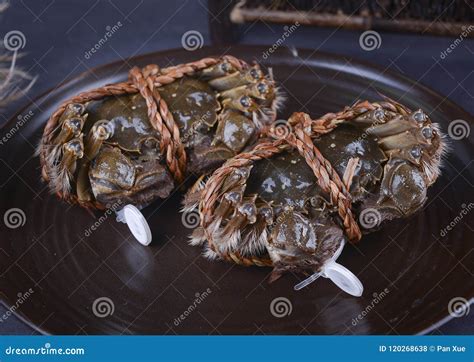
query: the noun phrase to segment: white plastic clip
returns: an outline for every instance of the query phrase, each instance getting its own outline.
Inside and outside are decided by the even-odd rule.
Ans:
[[[145,218],[138,208],[132,205],[128,204],[120,210],[116,212],[116,218],[117,222],[126,223],[134,237],[143,245],[148,245],[152,242],[152,237],[150,228]]]
[[[363,286],[359,279],[349,270],[335,261],[341,254],[346,241],[342,241],[338,249],[335,253],[332,258],[327,261],[323,266],[320,272],[315,273],[296,285],[295,284],[294,290],[300,290],[316,280],[320,277],[329,278],[342,290],[351,295],[359,297],[363,292]]]

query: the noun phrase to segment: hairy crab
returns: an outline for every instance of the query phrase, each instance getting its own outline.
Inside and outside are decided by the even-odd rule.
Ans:
[[[273,139],[264,140],[250,151],[237,155],[214,172],[206,181],[200,180],[190,189],[184,200],[183,213],[199,212],[200,224],[191,235],[191,245],[204,245],[206,256],[211,259],[219,258],[246,265],[273,266],[272,281],[286,271],[293,271],[313,274],[298,287],[308,284],[321,273],[325,264],[337,257],[347,237],[352,243],[358,241],[362,234],[360,226],[366,233],[386,220],[409,216],[419,209],[425,202],[427,189],[439,177],[441,157],[445,149],[443,137],[438,126],[421,110],[412,112],[400,103],[387,99],[380,102],[359,102],[336,114],[330,113],[316,120],[303,113],[294,113],[286,123],[284,132],[273,129]]]
[[[49,184],[52,191],[69,202],[76,202],[86,207],[106,208],[118,203],[129,203],[141,208],[158,198],[164,198],[191,173],[201,175],[215,168],[231,157],[251,146],[258,139],[262,129],[274,121],[280,98],[272,77],[264,74],[258,65],[250,65],[230,55],[219,58],[205,58],[198,61],[162,69],[155,65],[149,65],[142,69],[135,67],[130,72],[128,81],[109,85],[80,94],[63,103],[47,122],[39,149],[43,177]]]

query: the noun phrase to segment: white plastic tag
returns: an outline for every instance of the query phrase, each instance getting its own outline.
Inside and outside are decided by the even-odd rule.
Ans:
[[[117,212],[117,216],[116,220],[119,222],[126,223],[134,237],[143,245],[148,245],[152,242],[152,237],[150,228],[145,218],[141,212],[134,206],[129,204],[122,209]]]
[[[326,262],[323,266],[321,272],[315,273],[296,285],[295,284],[294,290],[300,290],[316,280],[320,277],[329,278],[342,290],[351,295],[359,297],[363,292],[363,286],[359,279],[349,270],[335,261],[340,255],[345,245],[345,240],[343,240],[331,259]]]
[[[347,293],[354,296],[358,297],[362,295],[364,289],[362,284],[358,278],[349,270],[340,264],[339,264],[334,261],[331,261],[324,265],[322,275],[320,276],[331,279],[338,287]]]

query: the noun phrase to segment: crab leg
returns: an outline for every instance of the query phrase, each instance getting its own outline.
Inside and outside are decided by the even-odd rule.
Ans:
[[[52,165],[56,165],[61,154],[61,147],[67,142],[74,138],[79,137],[80,134],[87,118],[87,114],[84,114],[85,106],[78,103],[73,103],[67,107],[60,121],[60,125],[61,129],[53,141],[53,146],[48,156],[49,161]],[[56,174],[54,168],[52,173]]]
[[[257,219],[257,209],[255,203],[257,195],[253,195],[243,199],[241,204],[236,207],[235,214],[231,219],[224,228],[220,235],[223,241],[222,245],[224,249],[232,249],[238,245],[241,240],[241,231],[246,225],[255,223]]]
[[[258,66],[254,66],[244,74],[237,72],[232,73],[232,74],[217,78],[214,79],[209,82],[210,86],[220,91],[222,91],[248,84],[255,83],[264,78],[264,74],[259,68]]]
[[[87,201],[91,201],[93,197],[91,191],[88,173],[90,163],[97,155],[105,140],[109,139],[113,134],[113,130],[109,121],[105,120],[96,122],[88,134],[86,140],[84,150],[85,157],[80,166],[77,179],[77,194],[80,202]]]
[[[257,207],[257,221],[253,224],[249,224],[242,233],[242,241],[239,247],[242,254],[249,255],[256,255],[265,251],[265,242],[268,236],[268,231],[267,227],[273,224],[273,210],[270,204],[264,201],[261,205]]]
[[[205,69],[201,71],[201,75],[204,77],[209,78],[214,78],[226,76],[237,71],[233,65],[227,61],[223,61],[219,63]]]
[[[69,191],[71,188],[71,179],[76,170],[77,164],[77,160],[83,157],[84,153],[84,148],[83,144],[82,135],[79,137],[75,138],[68,142],[63,145],[62,148],[63,155],[59,166],[58,179],[55,184],[57,185],[56,190],[58,192]]]

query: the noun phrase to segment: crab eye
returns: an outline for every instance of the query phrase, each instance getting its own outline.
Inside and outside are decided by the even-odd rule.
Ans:
[[[414,112],[412,116],[415,121],[419,123],[423,123],[426,119],[427,117],[425,113],[421,110],[417,110],[419,111]]]
[[[240,202],[242,194],[238,192],[233,191],[235,192],[230,192],[225,195],[226,200],[230,201],[230,202],[235,204],[236,203]]]
[[[416,159],[420,158],[421,156],[422,151],[420,146],[414,146],[411,150],[410,152],[412,156]]]
[[[100,139],[104,140],[109,138],[113,136],[114,130],[112,124],[107,121],[99,121],[95,126],[94,132],[96,136]]]
[[[251,69],[249,73],[250,75],[253,79],[257,79],[261,78],[262,73],[259,70],[254,68],[255,69]]]
[[[68,143],[67,142],[64,146],[64,149],[73,153],[76,155],[78,155],[82,154],[82,146],[80,142],[78,141],[72,141]]]
[[[69,104],[68,108],[69,110],[70,111],[75,114],[80,115],[84,112],[85,108],[84,105],[83,105],[79,103],[71,103],[73,104]]]
[[[378,120],[382,120],[384,118],[385,114],[384,110],[379,108],[374,111],[374,117]]]
[[[261,82],[257,84],[257,89],[259,93],[263,95],[264,94],[268,93],[269,88],[267,84],[262,82]]]
[[[237,169],[235,172],[239,178],[246,179],[249,177],[250,173],[250,169],[248,168],[240,168],[242,169]]]
[[[246,96],[244,96],[240,98],[240,102],[242,106],[246,108],[250,107],[251,103],[251,101],[250,97]]]
[[[79,118],[70,118],[72,119],[68,119],[66,122],[69,127],[75,131],[81,130],[82,126],[82,120]]]
[[[431,139],[433,136],[433,131],[431,127],[425,127],[422,129],[422,133],[423,137],[427,139]]]
[[[247,215],[245,216],[251,217],[255,216],[256,212],[256,208],[254,204],[249,203],[242,205],[242,206],[239,211],[241,211],[241,213]]]
[[[226,62],[223,62],[220,66],[222,71],[226,72],[227,73],[231,71],[231,67],[230,63]]]
[[[264,207],[260,209],[259,208],[259,213],[267,220],[271,220],[273,216],[273,212],[271,208],[269,207]]]

